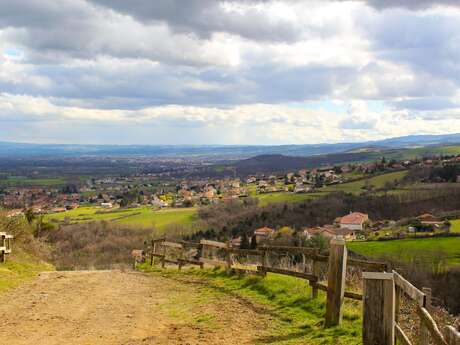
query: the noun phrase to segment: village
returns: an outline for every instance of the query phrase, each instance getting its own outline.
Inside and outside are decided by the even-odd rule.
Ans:
[[[0,206],[7,210],[10,215],[18,215],[29,209],[38,214],[58,213],[84,206],[96,206],[107,209],[130,207],[150,206],[154,209],[188,207],[213,204],[241,198],[262,196],[270,193],[303,194],[319,192],[325,187],[343,184],[395,171],[403,171],[413,167],[420,168],[454,165],[460,162],[460,156],[442,157],[436,156],[422,159],[415,158],[401,161],[381,159],[375,162],[348,164],[307,169],[281,174],[262,174],[240,177],[229,177],[221,179],[207,178],[173,178],[165,179],[164,174],[147,173],[128,176],[112,176],[100,178],[89,178],[79,183],[72,183],[56,186],[22,186],[0,187]]]
[[[251,236],[240,236],[231,240],[232,246],[244,249],[254,249],[258,246],[271,245],[291,246],[308,245],[308,241],[314,241],[315,246],[326,246],[328,242],[334,238],[340,237],[347,241],[365,240],[369,239],[388,240],[392,240],[408,238],[418,238],[441,237],[451,235],[458,235],[450,233],[451,224],[449,220],[438,217],[428,213],[410,219],[406,219],[399,221],[372,221],[367,213],[355,212],[351,212],[341,217],[337,217],[332,224],[325,224],[321,226],[311,227],[306,227],[297,231],[296,230],[286,226],[276,229],[265,226],[254,230]]]

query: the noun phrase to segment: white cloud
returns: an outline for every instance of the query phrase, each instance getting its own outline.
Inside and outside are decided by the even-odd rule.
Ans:
[[[460,106],[460,26],[460,9],[452,7],[452,1],[444,0],[442,6],[432,6],[432,1],[423,1],[423,6],[392,0],[385,9],[373,1],[300,1],[288,0],[270,1],[160,0],[156,1],[138,0],[127,2],[123,0],[64,0],[58,5],[50,0],[0,0],[0,140],[30,133],[29,141],[41,140],[88,141],[101,130],[100,140],[116,143],[120,135],[131,141],[174,143],[178,141],[236,143],[289,143],[354,141],[417,133],[460,132],[459,116]],[[307,109],[311,102],[334,102],[341,111]],[[85,130],[68,137],[57,135],[68,124]],[[385,105],[377,110],[367,106],[372,100]],[[308,105],[294,109],[293,103]]]

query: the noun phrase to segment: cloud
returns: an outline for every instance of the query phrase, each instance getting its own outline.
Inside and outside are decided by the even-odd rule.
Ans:
[[[129,15],[147,24],[158,23],[165,23],[174,31],[180,33],[193,33],[201,38],[208,39],[216,32],[223,32],[243,37],[251,40],[275,42],[292,42],[300,39],[303,33],[299,24],[295,19],[295,15],[290,7],[278,2],[262,0],[253,1],[243,0],[234,1],[211,0],[190,0],[186,1],[176,0],[161,0],[151,1],[135,0],[128,2],[121,0],[90,0],[94,3],[124,14]]]
[[[399,8],[403,8],[415,10],[422,10],[427,9],[433,7],[446,6],[459,7],[460,5],[457,0],[365,0],[369,5],[377,9]]]
[[[212,0],[132,0],[63,0],[58,3],[50,0],[0,0],[0,140],[29,133],[31,140],[79,140],[90,141],[97,129],[101,131],[100,140],[114,143],[122,132],[125,140],[148,142],[207,141],[226,143],[252,142],[267,143],[364,140],[396,135],[460,130],[457,122],[460,106],[460,11],[450,2],[349,1],[243,0],[224,1]],[[351,106],[313,108],[311,104],[325,104],[332,101]],[[80,130],[77,135],[66,136],[59,134],[66,126]],[[371,107],[372,101],[383,105],[378,110]]]

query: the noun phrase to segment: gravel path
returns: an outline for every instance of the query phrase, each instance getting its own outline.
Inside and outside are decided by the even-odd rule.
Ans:
[[[12,345],[97,345],[204,344],[253,344],[265,334],[269,322],[267,317],[240,298],[213,291],[204,284],[198,284],[193,281],[178,281],[158,275],[149,275],[133,272],[110,271],[44,272],[35,280],[16,289],[0,296],[0,343]]]

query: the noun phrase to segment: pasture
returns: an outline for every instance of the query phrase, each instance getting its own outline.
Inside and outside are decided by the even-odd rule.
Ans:
[[[319,190],[326,192],[334,192],[341,191],[349,193],[360,193],[366,185],[373,186],[373,188],[383,188],[387,182],[401,181],[407,174],[407,171],[398,171],[367,178],[369,179],[362,179],[355,181],[347,183],[339,184],[334,185],[325,187]]]
[[[447,265],[451,266],[460,264],[460,237],[445,237],[441,238],[428,238],[393,240],[389,241],[349,242],[347,245],[350,250],[365,256],[373,258],[387,258],[397,260],[401,260],[405,262],[424,262],[431,264],[439,262],[439,260],[443,260]]]
[[[357,194],[361,193],[366,184],[376,189],[383,188],[387,182],[401,181],[407,174],[407,171],[397,171],[376,176],[366,179],[362,179],[355,181],[327,186],[319,189],[314,192],[307,193],[278,192],[259,194],[255,194],[255,186],[248,188],[251,197],[259,199],[261,207],[269,204],[285,202],[289,203],[294,202],[300,202],[317,198],[333,192],[343,192]]]
[[[450,220],[451,226],[450,231],[456,233],[460,233],[460,219],[456,219],[454,220]]]
[[[120,209],[106,209],[90,206],[92,207],[81,207],[61,213],[57,213],[46,215],[45,219],[55,224],[64,223],[75,223],[104,220],[123,224],[141,227],[153,227],[160,230],[164,230],[168,225],[181,225],[188,226],[192,224],[196,218],[196,208],[179,208],[158,210],[154,210],[149,207],[145,207]]]

